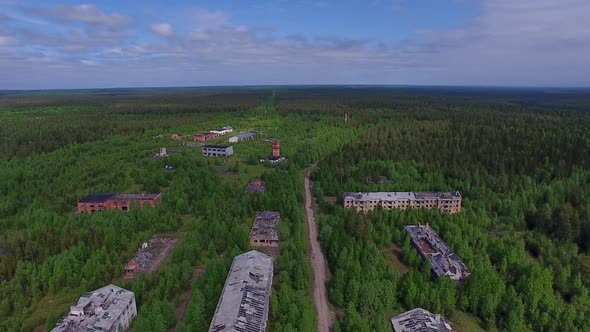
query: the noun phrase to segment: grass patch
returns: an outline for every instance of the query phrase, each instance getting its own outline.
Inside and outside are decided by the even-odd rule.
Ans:
[[[487,331],[483,328],[479,319],[468,313],[461,311],[455,310],[448,319],[452,322],[451,324],[453,327],[454,331],[459,332],[482,332]],[[494,329],[489,331],[498,331]]]
[[[396,271],[402,275],[408,272],[408,267],[402,262],[401,257],[401,249],[394,245],[392,245],[385,249],[385,256],[387,261]]]

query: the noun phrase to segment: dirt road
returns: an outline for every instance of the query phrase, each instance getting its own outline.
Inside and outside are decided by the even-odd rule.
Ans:
[[[334,320],[334,314],[330,309],[328,302],[328,296],[326,287],[328,267],[324,256],[321,250],[318,234],[318,227],[315,218],[315,214],[313,210],[311,189],[312,185],[310,174],[311,171],[307,171],[305,178],[305,209],[308,222],[309,236],[311,247],[311,260],[313,272],[313,293],[317,317],[317,332],[329,332]]]

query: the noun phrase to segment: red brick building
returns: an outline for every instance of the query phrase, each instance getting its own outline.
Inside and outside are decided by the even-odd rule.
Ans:
[[[77,208],[77,213],[86,213],[90,214],[94,212],[105,210],[119,210],[126,211],[130,209],[130,207],[135,205],[140,208],[147,207],[154,207],[161,202],[161,193],[141,193],[137,194],[115,193],[109,193],[105,194],[101,193],[94,193],[96,194],[91,194],[78,201]]]
[[[208,132],[210,133],[203,133],[195,134],[193,135],[193,139],[195,142],[200,141],[198,142],[203,142],[209,140],[210,140],[219,136],[219,135],[220,134]]]

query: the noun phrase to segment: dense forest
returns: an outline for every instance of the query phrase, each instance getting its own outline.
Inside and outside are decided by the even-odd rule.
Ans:
[[[584,90],[559,95],[538,90],[359,87],[256,87],[237,89],[210,88],[0,92],[0,331],[50,330],[81,294],[112,282],[135,293],[139,313],[131,328],[135,331],[207,331],[233,256],[250,250],[248,236],[256,210],[278,210],[282,216],[279,232],[283,244],[276,260],[268,331],[315,331],[316,321],[311,290],[311,272],[303,206],[303,175],[312,166],[321,242],[330,267],[329,297],[337,316],[334,331],[390,331],[390,317],[418,306],[445,315],[459,331],[495,330],[518,331],[585,331],[590,323],[590,126],[590,97]],[[435,211],[378,211],[364,215],[341,208],[341,195],[347,191],[416,191],[421,190],[460,190],[463,196],[463,212],[448,216]],[[403,225],[428,222],[474,273],[459,287],[448,279],[433,280],[428,267],[411,246]],[[77,200],[91,192],[135,192],[162,191],[164,200],[157,208],[83,215],[74,214]],[[187,135],[230,124],[235,131],[258,130],[257,139],[234,144],[235,155],[227,159],[206,159],[198,149],[170,140],[172,134]],[[123,268],[142,243],[155,234],[172,234],[179,242],[159,270],[128,280],[121,279]],[[277,167],[257,163],[271,152],[264,139],[279,138],[286,163]],[[265,180],[268,192],[246,195],[245,184],[258,178]],[[151,158],[160,147],[167,147],[172,156],[162,159]],[[182,320],[176,317],[187,291],[190,295]],[[164,172],[164,165],[175,165],[175,172]],[[351,114],[348,123],[343,122],[343,112]],[[228,138],[219,137],[214,143],[226,143]]]

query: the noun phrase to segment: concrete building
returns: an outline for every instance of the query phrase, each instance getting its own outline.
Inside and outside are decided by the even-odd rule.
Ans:
[[[266,330],[273,273],[273,263],[271,257],[257,251],[251,251],[235,257],[232,264],[214,315],[210,325],[209,332],[262,332]]]
[[[280,220],[280,212],[265,211],[257,212],[253,226],[250,235],[250,246],[257,246],[278,247],[280,243],[278,233],[278,224]]]
[[[258,179],[252,182],[247,185],[246,190],[247,193],[260,192],[265,192],[266,189],[264,180]]]
[[[202,155],[207,157],[211,156],[216,157],[228,157],[233,155],[233,147],[231,146],[219,145],[204,145],[202,148]]]
[[[405,226],[406,231],[410,234],[412,244],[423,258],[430,261],[433,274],[437,277],[447,276],[458,284],[468,277],[471,273],[464,263],[457,257],[443,240],[427,224],[426,226],[420,225],[409,225]]]
[[[121,193],[95,193],[89,195],[77,202],[77,213],[86,213],[90,214],[94,212],[105,210],[119,210],[128,211],[134,204],[141,208],[146,207],[154,207],[161,202],[161,193],[141,193],[137,194]]]
[[[168,156],[167,149],[166,147],[162,147],[158,150],[160,151],[154,155],[154,157],[159,158],[163,157],[167,157]]]
[[[248,132],[243,132],[229,138],[229,142],[232,143],[236,143],[240,141],[250,140],[254,139],[257,133],[252,131],[246,131]]]
[[[442,316],[437,314],[433,314],[425,309],[417,308],[401,314],[401,315],[394,317],[391,320],[392,325],[395,332],[453,332],[452,328],[447,320]]]
[[[354,208],[358,211],[367,212],[372,211],[376,208],[382,208],[387,210],[398,209],[405,210],[409,208],[426,209],[431,209],[436,208],[444,212],[453,214],[461,211],[461,204],[462,198],[460,192],[457,191],[453,192],[380,192],[358,193],[346,192],[344,195],[344,208]]]
[[[225,135],[225,134],[233,132],[233,128],[229,126],[224,126],[224,127],[216,129],[211,130],[210,132],[219,135]]]
[[[135,298],[133,292],[127,290],[111,284],[80,297],[76,305],[70,307],[70,312],[58,321],[52,332],[94,332],[99,331],[110,332],[127,331],[132,320],[137,316],[137,312]]]
[[[193,141],[198,142],[202,142],[210,140],[215,138],[219,136],[219,134],[210,132],[206,132],[208,133],[202,133],[194,134],[193,137]]]

